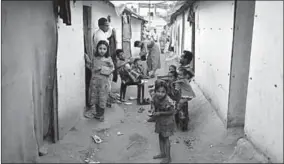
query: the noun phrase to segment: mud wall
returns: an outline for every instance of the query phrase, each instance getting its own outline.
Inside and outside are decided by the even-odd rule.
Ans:
[[[1,75],[2,81],[1,85],[2,97],[2,118],[2,158],[1,162],[6,163],[35,163],[38,155],[38,147],[42,144],[44,128],[46,129],[45,125],[43,121],[44,113],[49,110],[49,102],[50,98],[48,88],[50,88],[48,81],[53,78],[51,73],[55,66],[56,44],[56,23],[53,11],[53,5],[51,1],[3,1],[1,11],[2,43],[2,56]]]
[[[245,132],[247,136],[252,142],[257,147],[269,157],[275,163],[283,163],[283,1],[277,1],[272,2],[264,1],[256,1],[252,44],[248,90],[246,110],[245,121]]]
[[[196,3],[196,15],[195,19],[196,25],[195,27],[196,31],[196,36],[195,71],[195,76],[196,82],[199,86],[203,92],[205,96],[211,103],[214,107],[225,125],[227,122],[228,98],[229,92],[230,70],[232,49],[233,33],[234,9],[234,1],[203,1]]]
[[[57,64],[58,94],[58,98],[59,136],[61,138],[76,124],[82,114],[84,110],[85,104],[85,62],[84,58],[83,25],[83,12],[82,1],[76,1],[75,4],[72,0],[71,4],[71,16],[72,26],[66,26],[60,18],[58,21],[58,51]]]
[[[110,5],[106,2],[102,1],[82,1],[83,5],[91,6],[92,8],[92,19],[93,23],[92,28],[93,33],[97,30],[99,29],[98,24],[98,20],[102,17],[108,18],[107,17],[109,14],[111,17],[111,26],[115,28],[116,32],[117,42],[117,48],[122,48],[122,26],[121,17],[117,15],[114,7]]]

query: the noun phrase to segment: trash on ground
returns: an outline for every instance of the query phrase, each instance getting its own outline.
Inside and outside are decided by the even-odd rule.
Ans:
[[[129,100],[136,100],[138,98],[133,97],[129,97]]]
[[[194,139],[195,141],[194,137],[193,139],[185,139],[184,142],[186,146],[190,149],[193,149],[193,144],[192,146]]]
[[[101,163],[99,161],[95,161],[91,159],[88,158],[83,161],[86,163]]]
[[[128,145],[127,150],[137,142],[135,141],[134,141]]]
[[[141,113],[145,111],[145,109],[141,107],[140,109],[139,107],[138,113]]]
[[[41,147],[39,150],[39,156],[44,156],[48,154],[48,151],[46,147]]]
[[[103,141],[102,140],[99,136],[95,135],[93,135],[92,138],[93,139],[95,143],[99,144]]]
[[[123,133],[119,132],[117,132],[118,137],[119,136],[123,135]]]
[[[99,128],[94,130],[98,133],[107,133],[105,132],[109,130],[109,127],[105,128]]]
[[[210,148],[214,147],[212,146],[214,145],[210,145]]]
[[[126,102],[123,104],[127,105],[131,105],[133,103],[129,102]]]

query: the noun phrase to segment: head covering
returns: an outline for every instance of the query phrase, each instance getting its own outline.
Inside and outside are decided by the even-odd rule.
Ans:
[[[98,21],[98,25],[100,26],[101,25],[109,25],[109,23],[107,19],[102,17],[102,19],[101,17]]]

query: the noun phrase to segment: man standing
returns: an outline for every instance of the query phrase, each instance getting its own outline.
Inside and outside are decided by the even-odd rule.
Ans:
[[[93,45],[94,50],[96,50],[97,43],[101,40],[104,40],[108,42],[109,43],[108,39],[112,34],[112,27],[111,29],[108,21],[106,18],[101,18],[98,20],[98,24],[99,28],[95,33],[93,36],[93,43],[94,41]]]

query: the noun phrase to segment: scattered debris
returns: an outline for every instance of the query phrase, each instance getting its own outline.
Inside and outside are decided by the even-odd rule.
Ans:
[[[135,141],[132,142],[132,144],[131,142],[127,148],[127,150],[137,142]]]
[[[75,127],[73,127],[69,130],[72,131],[77,131],[79,130]]]
[[[197,140],[194,138],[188,138],[190,139],[185,139],[184,142],[186,146],[190,149],[193,149],[193,141]]]
[[[108,132],[109,128],[110,127],[106,128],[99,128],[95,130],[97,133],[106,133],[107,130]]]
[[[136,100],[138,98],[133,97],[129,97],[129,100]]]
[[[95,161],[91,159],[88,158],[84,160],[86,164],[87,163],[101,163],[99,161]]]
[[[132,103],[130,102],[126,102],[123,104],[128,105],[132,105]]]
[[[142,113],[146,110],[142,107],[140,109],[139,107],[138,113]]]
[[[100,137],[96,135],[93,135],[92,138],[93,139],[95,143],[100,144],[102,141]]]
[[[117,132],[118,137],[119,136],[123,135],[123,133],[119,132]]]
[[[46,147],[41,147],[39,150],[39,156],[43,156],[48,154],[47,149]]]

